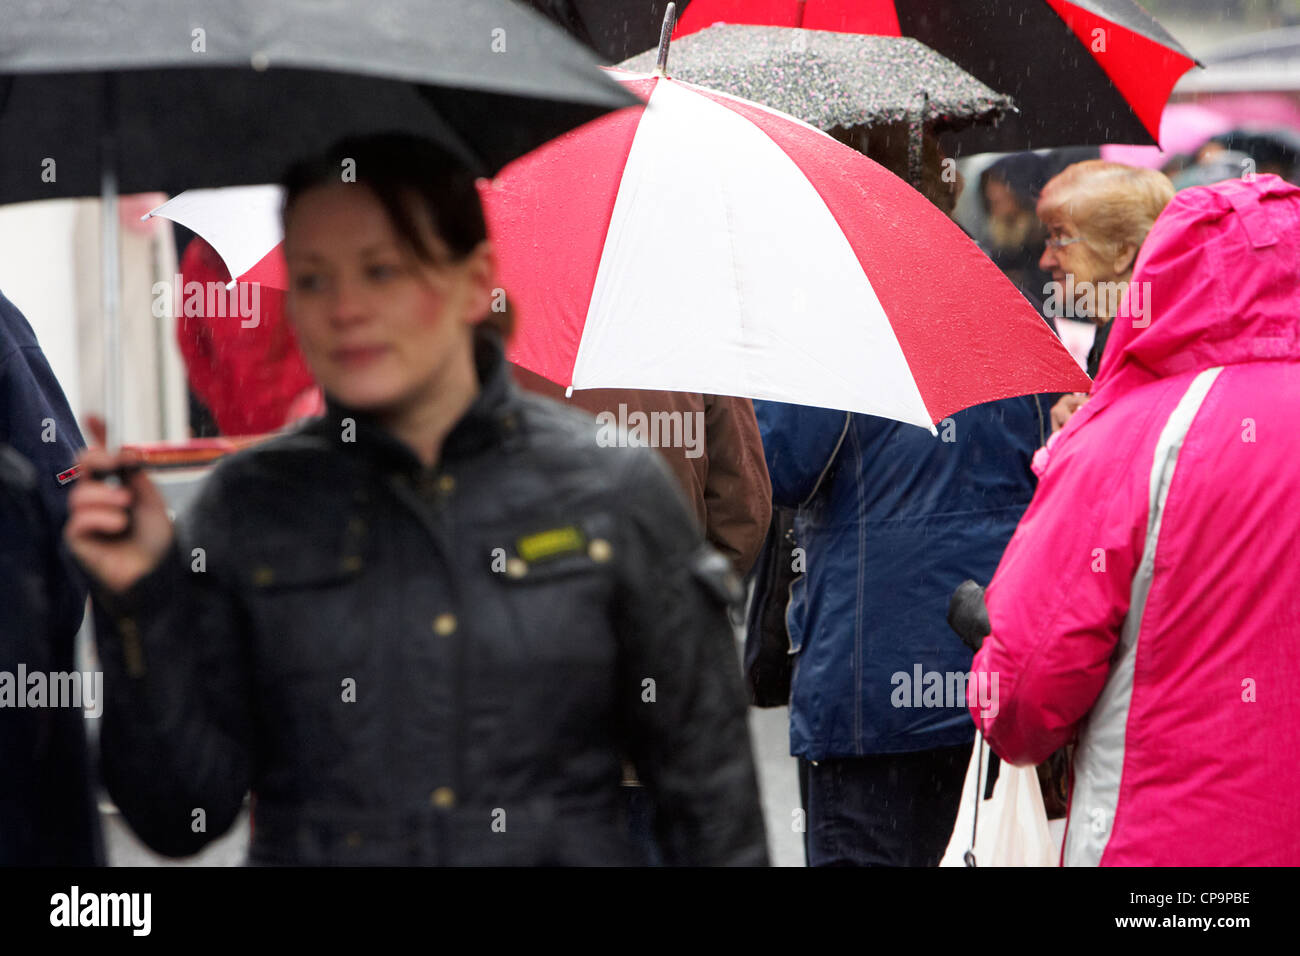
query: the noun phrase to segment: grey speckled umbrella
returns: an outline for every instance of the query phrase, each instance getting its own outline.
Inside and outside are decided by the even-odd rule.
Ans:
[[[674,78],[762,103],[793,115],[820,129],[921,122],[937,132],[958,130],[973,123],[994,122],[1015,108],[1011,97],[996,92],[916,39],[772,27],[728,24],[714,26],[672,41],[667,71]],[[649,74],[656,69],[657,51],[650,50],[622,62],[620,68]]]

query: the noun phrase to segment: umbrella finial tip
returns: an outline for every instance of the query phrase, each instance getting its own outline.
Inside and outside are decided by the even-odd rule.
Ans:
[[[573,393],[574,389],[572,385],[566,387],[565,396],[566,399],[571,398]]]
[[[669,2],[666,8],[662,28],[656,68],[656,75],[665,76],[671,35],[675,27],[676,17],[676,6],[675,2]]]

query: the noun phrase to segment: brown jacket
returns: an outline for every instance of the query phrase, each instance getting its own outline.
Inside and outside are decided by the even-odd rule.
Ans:
[[[630,389],[578,389],[566,400],[565,388],[519,366],[511,366],[517,383],[530,391],[584,409],[608,427],[625,426],[634,434],[639,423],[650,443],[658,446],[691,504],[709,542],[730,560],[737,573],[743,577],[755,563],[768,529],[771,512],[771,488],[755,414],[750,399],[683,392]],[[669,431],[664,413],[681,413]],[[672,441],[655,441],[666,436]]]

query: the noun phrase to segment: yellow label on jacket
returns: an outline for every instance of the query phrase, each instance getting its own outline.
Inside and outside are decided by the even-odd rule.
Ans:
[[[536,533],[518,539],[516,547],[521,558],[530,563],[549,558],[584,550],[586,545],[585,536],[577,526],[572,525]]]

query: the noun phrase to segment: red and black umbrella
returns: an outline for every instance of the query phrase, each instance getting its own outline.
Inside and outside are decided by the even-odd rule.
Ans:
[[[935,50],[993,89],[1012,97],[1022,112],[992,128],[963,136],[962,150],[1006,150],[1109,143],[1156,144],[1162,110],[1176,81],[1196,63],[1189,53],[1134,0],[824,0],[679,0],[678,37],[721,22],[913,37]],[[619,62],[656,45],[667,0],[528,0],[591,45],[609,62]]]

